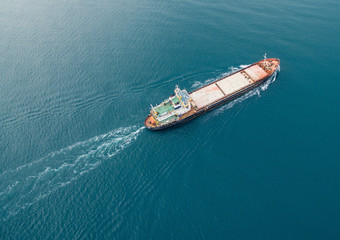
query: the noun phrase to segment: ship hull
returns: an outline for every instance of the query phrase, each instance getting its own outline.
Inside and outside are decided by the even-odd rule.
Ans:
[[[233,95],[225,99],[223,99],[200,111],[186,118],[170,123],[169,124],[155,127],[151,127],[145,126],[150,130],[155,130],[153,131],[162,130],[171,127],[181,124],[185,123],[194,119],[209,111],[219,107],[240,97],[250,91],[258,87],[268,80],[271,77],[269,77],[259,82],[258,82],[248,88],[236,93]]]
[[[258,87],[264,83],[270,78],[271,78],[276,71],[276,69],[273,73],[260,80],[255,82],[247,87],[241,90],[240,90],[229,96],[213,103],[204,107],[203,109],[199,109],[198,111],[191,115],[185,118],[166,124],[158,126],[152,126],[152,127],[147,124],[147,119],[151,116],[149,115],[145,120],[145,126],[150,130],[156,131],[165,129],[181,124],[185,123],[194,119],[198,117],[207,112],[219,107],[240,97],[250,91]],[[241,70],[234,73],[233,74],[240,72]]]

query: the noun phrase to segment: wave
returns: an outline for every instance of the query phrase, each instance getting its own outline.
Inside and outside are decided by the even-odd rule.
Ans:
[[[145,127],[131,126],[117,129],[103,135],[97,136],[85,141],[79,142],[58,151],[53,152],[42,158],[32,162],[4,172],[0,174],[0,218],[5,221],[10,217],[17,214],[22,209],[24,209],[49,195],[58,189],[63,187],[78,179],[82,175],[89,172],[99,166],[105,160],[111,158],[128,146],[137,138]]]

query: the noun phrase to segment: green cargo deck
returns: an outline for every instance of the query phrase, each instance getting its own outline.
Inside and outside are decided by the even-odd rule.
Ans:
[[[169,102],[161,104],[161,105],[154,108],[155,111],[159,113],[159,115],[160,115],[166,112],[171,112],[175,110],[175,109],[171,101],[169,101]],[[180,102],[180,101],[177,97],[177,96],[173,99],[172,100],[175,104]]]
[[[170,102],[163,104],[154,108],[155,111],[159,113],[159,115],[160,115],[166,112],[170,112],[174,111],[174,108],[171,102]]]

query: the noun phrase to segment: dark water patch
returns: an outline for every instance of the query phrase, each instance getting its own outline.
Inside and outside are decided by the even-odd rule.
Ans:
[[[0,4],[0,193],[0,220],[0,239],[31,239],[44,237],[48,239],[258,239],[335,239],[339,234],[340,213],[337,201],[339,197],[339,166],[337,149],[339,128],[338,93],[340,89],[338,78],[339,0],[228,1],[212,0],[159,1],[155,0],[79,1],[2,0]],[[151,104],[159,103],[173,93],[173,88],[176,84],[191,91],[233,71],[227,67],[258,61],[266,51],[269,57],[280,57],[282,70],[276,80],[267,90],[258,89],[241,98],[186,124],[161,132],[150,132],[140,128]],[[117,154],[110,157],[117,149],[113,146],[123,145],[130,137],[135,140]],[[130,126],[126,132],[116,133],[121,126]]]

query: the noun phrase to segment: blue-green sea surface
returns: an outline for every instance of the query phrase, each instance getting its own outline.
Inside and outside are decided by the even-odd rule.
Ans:
[[[340,159],[339,155],[340,115],[339,107],[340,73],[338,65],[340,61],[340,3],[336,0],[267,1],[191,0],[174,1],[137,0],[57,1],[27,0],[1,0],[0,5],[0,239],[262,239],[340,239]],[[172,94],[176,84],[190,91],[233,72],[261,59],[265,55],[281,59],[281,71],[261,87],[234,101],[179,127],[160,132],[151,132],[142,126],[151,104],[157,104]]]

